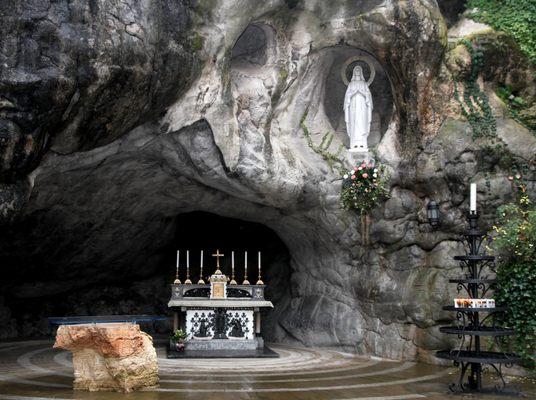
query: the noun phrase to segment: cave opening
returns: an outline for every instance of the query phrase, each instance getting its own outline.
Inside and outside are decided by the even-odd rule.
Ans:
[[[200,252],[204,249],[203,278],[206,283],[209,277],[216,269],[216,260],[212,255],[218,250],[225,255],[220,260],[220,270],[230,278],[231,274],[231,252],[234,251],[235,259],[235,279],[239,284],[243,282],[245,273],[245,252],[248,251],[248,279],[253,285],[258,279],[258,265],[257,258],[259,250],[262,256],[261,271],[261,277],[266,287],[265,297],[274,304],[274,310],[263,311],[263,330],[265,339],[276,342],[281,336],[278,318],[290,304],[290,285],[291,277],[290,254],[285,244],[273,230],[262,224],[233,218],[224,217],[211,213],[197,211],[179,215],[176,220],[176,232],[168,252],[171,258],[166,261],[168,275],[175,270],[169,267],[174,265],[174,249],[181,250],[181,267],[180,278],[183,283],[186,275],[185,266],[185,249],[190,250],[190,279],[194,284],[200,279]]]
[[[262,279],[267,286],[266,297],[274,303],[274,310],[266,311],[262,318],[267,340],[276,341],[283,336],[277,320],[290,303],[290,283],[291,271],[289,250],[275,232],[263,224],[225,217],[208,212],[194,211],[180,214],[174,217],[163,217],[162,225],[169,225],[166,230],[162,231],[159,244],[149,246],[141,240],[128,245],[118,242],[116,246],[146,258],[146,263],[135,267],[129,263],[129,254],[124,254],[108,265],[71,265],[77,271],[75,280],[65,270],[67,253],[39,254],[39,248],[32,258],[32,265],[20,266],[20,261],[24,259],[25,248],[12,248],[0,257],[5,272],[0,286],[3,294],[0,298],[0,338],[49,336],[53,332],[46,317],[60,316],[152,314],[172,316],[167,304],[170,297],[170,285],[174,279],[176,250],[181,250],[180,277],[184,283],[186,271],[186,250],[190,251],[190,278],[195,284],[199,279],[199,265],[200,251],[204,249],[204,280],[208,283],[208,278],[215,270],[216,260],[211,256],[217,249],[225,255],[220,261],[222,271],[230,277],[231,271],[231,251],[235,251],[235,278],[240,284],[244,278],[244,251],[248,251],[248,279],[253,284],[258,280],[257,251],[262,252]],[[161,334],[170,333],[171,321],[147,328]],[[38,260],[46,259],[46,268],[39,270]],[[61,243],[66,238],[55,237],[56,242]]]

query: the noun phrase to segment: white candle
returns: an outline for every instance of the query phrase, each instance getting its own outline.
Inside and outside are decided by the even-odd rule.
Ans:
[[[247,269],[247,251],[245,251],[245,265]]]
[[[471,183],[470,188],[470,212],[472,213],[476,213],[477,205],[477,188],[476,183]]]
[[[201,254],[200,265],[202,269],[203,266],[203,250],[201,250]]]
[[[187,250],[187,268],[189,268],[189,250]]]
[[[258,267],[260,271],[261,265],[261,253],[259,250],[258,255]]]
[[[233,250],[231,254],[232,260],[231,260],[232,262],[232,267],[234,270],[234,252]]]
[[[180,251],[177,251],[176,266],[177,271],[179,268],[179,257]]]

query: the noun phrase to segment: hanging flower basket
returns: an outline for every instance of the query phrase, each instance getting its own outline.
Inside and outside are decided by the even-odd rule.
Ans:
[[[341,193],[341,206],[348,211],[356,211],[360,214],[362,231],[362,240],[363,244],[368,244],[368,227],[370,224],[369,212],[390,196],[386,188],[387,178],[384,167],[382,165],[364,161],[346,173],[342,176],[343,182]]]

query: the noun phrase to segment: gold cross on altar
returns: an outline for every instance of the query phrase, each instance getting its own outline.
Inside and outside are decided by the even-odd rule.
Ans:
[[[218,271],[220,267],[219,261],[219,258],[224,256],[224,254],[219,253],[219,249],[217,249],[216,254],[212,254],[213,257],[217,257],[217,267]]]

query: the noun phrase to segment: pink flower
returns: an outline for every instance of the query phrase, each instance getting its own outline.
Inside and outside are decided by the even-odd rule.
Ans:
[[[364,173],[363,176],[363,178],[368,178],[368,174],[366,173]]]
[[[361,165],[362,168],[365,168],[366,167],[366,163],[364,161]]]
[[[358,168],[356,167],[355,166],[354,171],[358,171]]]
[[[352,175],[351,178],[353,180],[357,177],[354,175]]]

